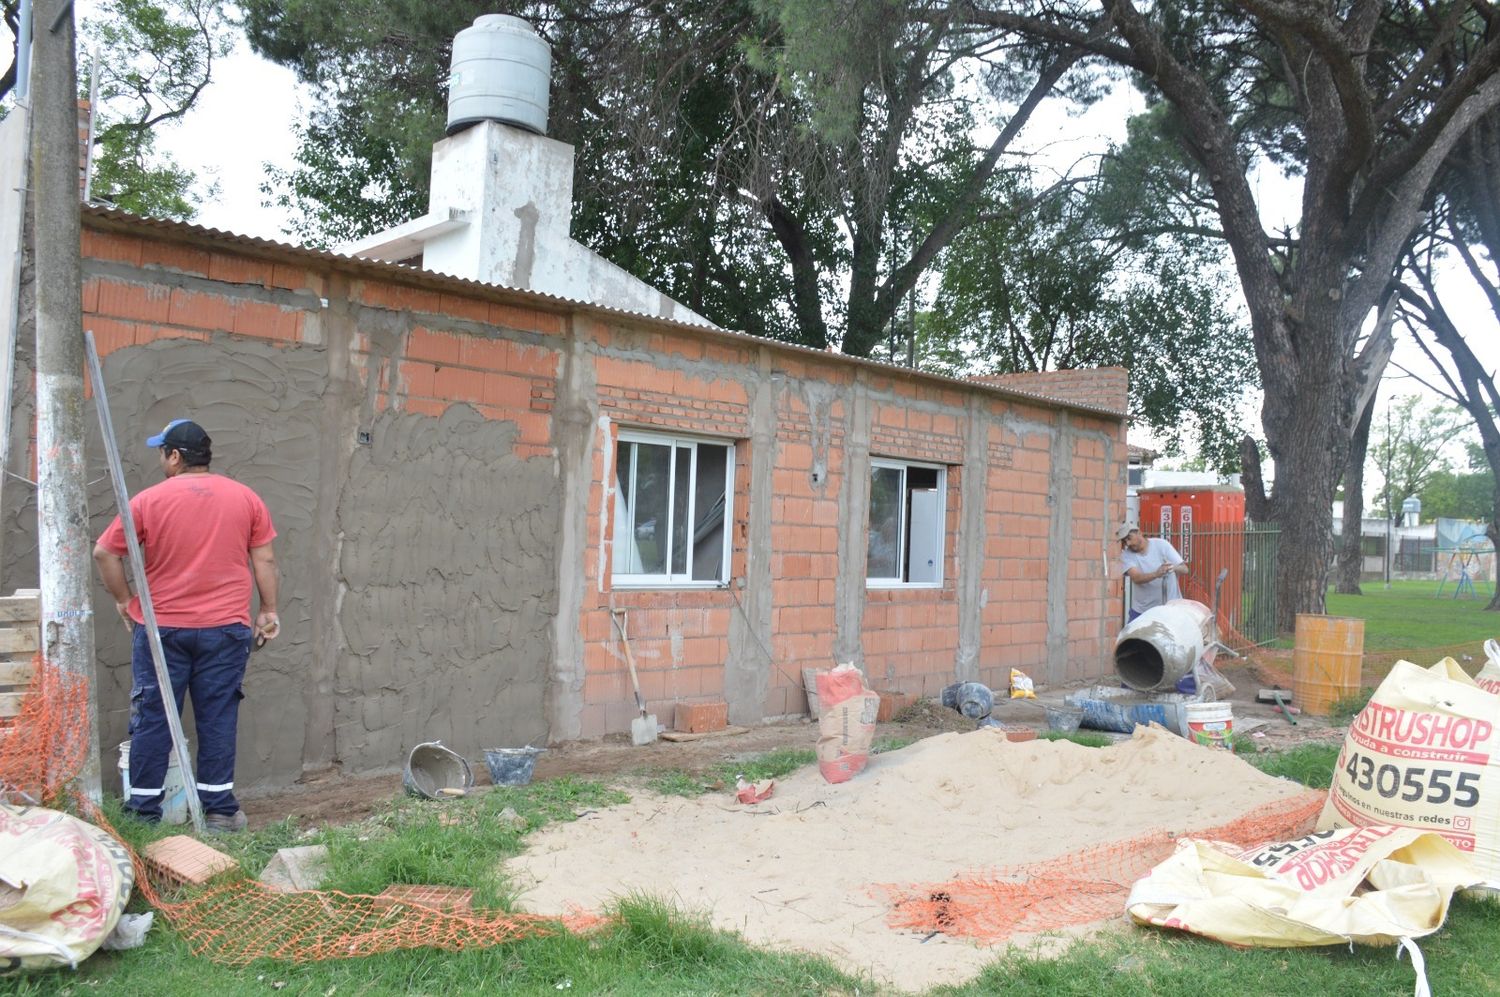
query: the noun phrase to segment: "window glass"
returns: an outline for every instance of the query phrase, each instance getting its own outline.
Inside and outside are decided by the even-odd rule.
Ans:
[[[871,469],[870,514],[868,545],[867,578],[900,579],[901,553],[901,528],[904,469],[900,467],[873,465]]]
[[[724,561],[725,551],[725,517],[728,489],[728,447],[702,444],[697,449],[697,463],[694,496],[693,566],[692,579],[698,581],[719,581],[725,577]]]
[[[727,582],[727,529],[732,465],[730,445],[624,433],[618,443],[615,501],[614,577],[622,582],[638,583]]]
[[[867,580],[882,585],[941,585],[946,513],[945,492],[946,471],[942,468],[880,460],[872,463],[867,561]]]

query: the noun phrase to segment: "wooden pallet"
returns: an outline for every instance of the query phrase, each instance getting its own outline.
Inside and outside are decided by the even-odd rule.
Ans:
[[[0,599],[0,726],[6,723],[20,712],[21,702],[33,678],[33,659],[40,646],[40,610],[39,589],[22,589]]]

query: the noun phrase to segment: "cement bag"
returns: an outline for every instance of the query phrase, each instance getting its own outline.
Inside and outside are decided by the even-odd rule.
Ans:
[[[124,847],[101,829],[55,810],[0,804],[0,975],[21,970],[74,966],[94,952],[112,931],[123,912],[133,884],[133,865]]]
[[[1450,657],[1427,669],[1405,661],[1398,662],[1351,725],[1341,750],[1318,829],[1387,824],[1438,832],[1463,852],[1471,854],[1485,885],[1500,886],[1500,759],[1497,755],[1497,727],[1500,723],[1500,699],[1479,689]]]
[[[1487,655],[1487,661],[1474,678],[1475,683],[1481,688],[1490,693],[1500,695],[1500,643],[1493,639],[1485,642],[1484,648]]]
[[[1136,922],[1186,931],[1238,946],[1281,947],[1317,946],[1355,942],[1380,946],[1430,934],[1443,924],[1454,890],[1473,884],[1480,876],[1471,859],[1437,833],[1387,826],[1322,831],[1292,842],[1264,845],[1248,850],[1221,843],[1184,838],[1175,853],[1133,886],[1126,906]]]
[[[860,772],[867,764],[879,707],[879,695],[866,688],[862,673],[851,664],[839,664],[832,671],[820,671],[816,677],[817,692],[823,711],[819,720],[819,736],[815,751],[821,774],[829,783],[842,783]]]

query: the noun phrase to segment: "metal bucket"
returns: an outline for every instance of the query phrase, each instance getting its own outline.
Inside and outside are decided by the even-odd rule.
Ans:
[[[518,748],[484,749],[485,759],[493,784],[503,786],[518,786],[527,785],[531,781],[537,756],[547,749],[527,746]]]
[[[436,742],[425,742],[413,748],[408,758],[402,783],[409,794],[430,799],[446,798],[440,791],[446,789],[467,791],[473,788],[474,782],[472,771],[466,759]]]

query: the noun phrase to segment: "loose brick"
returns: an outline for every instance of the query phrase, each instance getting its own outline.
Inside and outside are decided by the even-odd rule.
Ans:
[[[238,867],[234,859],[189,836],[175,835],[150,843],[144,850],[145,861],[153,870],[164,877],[180,884],[201,885],[219,874]]]
[[[1007,726],[1005,729],[1005,734],[1007,741],[1018,743],[1034,740],[1037,738],[1037,733],[1034,729],[1023,727]]]
[[[879,704],[876,720],[882,723],[891,721],[894,716],[915,703],[916,699],[914,695],[894,690],[883,690],[878,692]]]
[[[674,729],[680,732],[691,733],[701,733],[721,730],[727,727],[728,702],[716,701],[696,703],[677,703],[674,712]]]

